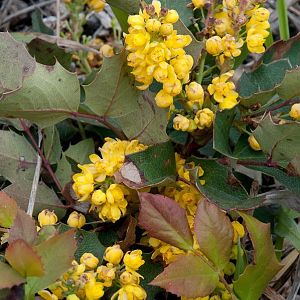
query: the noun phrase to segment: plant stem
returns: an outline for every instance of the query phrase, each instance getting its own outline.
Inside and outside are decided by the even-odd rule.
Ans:
[[[275,253],[278,260],[281,261],[282,251],[284,239],[283,237],[278,236],[276,237],[275,246]]]
[[[265,166],[270,167],[277,168],[279,167],[277,163],[276,162],[268,161],[259,161],[241,160],[237,160],[236,163],[240,165],[247,166]],[[226,157],[218,159],[217,158],[217,162],[224,165],[230,165],[230,160]]]
[[[80,135],[81,135],[82,139],[86,139],[87,138],[85,132],[85,131],[83,126],[79,120],[77,120],[77,123]]]
[[[288,11],[287,7],[286,2],[285,0],[277,0],[277,8],[278,20],[279,24],[280,38],[283,40],[288,40],[290,37],[289,28],[288,15]]]
[[[31,141],[34,147],[37,151],[41,158],[43,162],[44,167],[46,168],[56,185],[60,192],[62,193],[62,187],[60,183],[52,169],[48,161],[45,157],[43,153],[39,147],[31,133],[29,128],[24,121],[25,120],[20,119],[20,122],[23,129],[27,134]]]
[[[199,70],[197,74],[196,75],[196,81],[200,84],[202,83],[203,75],[204,72],[203,72],[205,64],[206,55],[206,51],[201,57],[199,63]]]

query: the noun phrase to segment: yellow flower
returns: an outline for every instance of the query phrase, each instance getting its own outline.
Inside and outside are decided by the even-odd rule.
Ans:
[[[168,10],[168,12],[166,16],[164,18],[164,23],[170,23],[174,24],[175,23],[179,20],[179,16],[176,10],[170,9],[172,10]]]
[[[164,82],[163,87],[164,92],[172,96],[176,96],[177,95],[181,92],[182,88],[181,82],[177,79],[174,81],[169,80]]]
[[[80,263],[85,265],[87,269],[91,270],[96,268],[99,263],[99,261],[97,257],[96,257],[91,253],[85,253],[81,256],[80,261]]]
[[[245,234],[245,231],[244,226],[237,221],[233,221],[232,223],[234,235],[233,238],[233,242],[236,244],[238,240],[238,238],[243,238]]]
[[[203,105],[204,97],[204,92],[202,87],[199,83],[195,82],[191,82],[188,86],[187,84],[185,88],[187,96],[190,101],[195,101],[199,102],[200,107],[201,106]]]
[[[98,279],[102,280],[104,281],[103,285],[106,287],[110,287],[112,285],[112,281],[115,279],[116,273],[116,269],[113,267],[102,266],[104,265],[101,266],[97,268]]]
[[[160,30],[161,24],[159,20],[155,19],[150,19],[146,21],[146,28],[148,32],[159,32]]]
[[[128,251],[125,255],[123,259],[123,261],[126,267],[126,270],[131,270],[135,271],[139,269],[139,267],[145,263],[145,262],[142,258],[142,251],[140,250],[134,250],[132,251]]]
[[[90,8],[91,9],[97,12],[99,12],[103,10],[105,6],[105,1],[101,0],[88,0],[88,5]]]
[[[106,194],[101,190],[96,190],[92,195],[91,199],[91,203],[94,205],[98,206],[104,204],[106,201]]]
[[[46,209],[45,209],[39,213],[38,217],[38,221],[40,225],[40,227],[42,227],[46,225],[53,225],[57,223],[58,219],[58,218],[54,212],[55,211],[50,211]]]
[[[118,292],[119,296],[118,295],[118,300],[142,300],[146,299],[147,295],[145,291],[141,286],[132,284],[130,284],[122,287]]]
[[[257,7],[259,8],[254,9],[251,16],[252,20],[257,22],[261,22],[268,21],[270,14],[269,10],[265,8],[261,7]]]
[[[222,39],[222,43],[223,53],[225,57],[232,58],[237,57],[241,54],[241,50],[240,49],[243,45],[243,40],[241,39],[240,38],[237,42],[235,39],[232,35],[228,34],[226,34]],[[224,62],[224,58],[220,57],[221,64],[225,63]]]
[[[223,36],[228,33],[229,34],[234,35],[234,32],[232,24],[231,19],[226,11],[224,11],[222,12],[216,13],[214,16],[216,20],[215,21],[215,30],[218,36]]]
[[[251,148],[256,151],[260,151],[261,149],[261,148],[255,137],[251,134],[248,139],[248,142]]]
[[[42,290],[38,292],[38,295],[41,296],[42,299],[49,300],[58,300],[58,297],[55,295],[50,293],[50,292],[46,290]]]
[[[300,103],[295,103],[297,104],[293,104],[291,108],[290,113],[289,112],[290,117],[296,120],[300,120]]]
[[[205,108],[201,110],[198,110],[194,119],[196,124],[199,129],[202,129],[211,127],[214,120],[214,114],[210,109],[206,108]]]
[[[88,169],[83,167],[84,166],[79,166],[84,170],[80,173],[74,174],[72,178],[74,182],[72,186],[77,196],[80,197],[79,201],[85,201],[89,199],[90,198],[90,194],[93,192],[94,188],[94,177],[92,173],[90,173]]]
[[[75,294],[70,294],[72,295],[68,295],[66,299],[67,300],[80,300],[80,298]]]
[[[145,22],[143,17],[139,15],[130,15],[127,20],[129,25],[134,27],[135,26],[143,27],[145,26]]]
[[[86,221],[85,216],[82,214],[75,211],[73,211],[69,216],[67,222],[67,223],[70,227],[79,228],[83,227],[85,225]]]
[[[212,95],[214,96],[215,101],[219,103],[219,106],[221,110],[226,109],[230,109],[237,105],[238,104],[237,97],[238,99],[238,94],[235,90],[235,86],[233,82],[227,80],[234,75],[234,71],[230,71],[219,76],[220,77],[215,77],[212,81],[212,85],[211,83],[208,87],[208,92]]]
[[[105,260],[114,265],[118,265],[121,261],[124,254],[119,245],[113,245],[115,246],[108,247],[105,252],[104,256],[104,260]]]
[[[122,285],[133,284],[138,284],[139,282],[139,277],[132,273],[127,271],[124,271],[120,276],[120,281]]]
[[[182,131],[188,131],[190,124],[190,120],[184,116],[179,114],[173,119],[173,127],[175,130]]]
[[[205,3],[206,5],[206,0],[192,0],[192,2],[195,8],[200,8],[204,7]]]
[[[85,288],[86,299],[89,300],[97,300],[103,296],[104,295],[104,291],[103,289],[104,287],[102,283],[98,282],[89,282],[85,285],[84,289]]]
[[[158,107],[165,108],[166,108],[172,105],[173,103],[173,96],[172,96],[168,93],[163,90],[162,90],[160,91],[159,91],[155,98],[156,103]]]
[[[162,36],[167,36],[171,34],[172,34],[173,30],[173,25],[170,23],[164,23],[166,24],[162,24],[159,30],[159,31]]]
[[[206,44],[206,51],[210,54],[214,56],[216,56],[220,55],[223,51],[223,47],[222,38],[219,36],[213,36],[207,40],[205,46]]]

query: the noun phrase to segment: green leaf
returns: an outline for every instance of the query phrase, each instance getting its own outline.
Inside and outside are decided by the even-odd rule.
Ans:
[[[23,278],[14,270],[7,264],[2,262],[0,262],[0,279],[1,277],[0,285],[0,289],[11,288],[14,286],[20,285],[21,284],[25,282],[26,280]]]
[[[168,139],[165,129],[167,125],[167,114],[162,115],[162,111],[158,117],[153,97],[150,93],[142,93],[133,87],[133,80],[129,77],[125,51],[111,58],[105,58],[101,69],[92,83],[84,87],[86,98],[84,104],[94,113],[113,125],[123,130],[128,139],[138,138],[141,143],[152,144],[164,142]],[[133,119],[136,125],[131,127]]]
[[[226,210],[239,209],[245,210],[256,207],[263,203],[264,198],[259,196],[255,197],[250,197],[245,189],[238,180],[234,176],[229,169],[225,166],[218,163],[214,160],[197,159],[195,162],[199,163],[204,171],[204,175],[200,177],[200,180],[205,180],[205,184],[201,185],[197,175],[198,171],[197,169],[193,170],[191,174],[196,185],[199,191],[211,202],[215,204],[221,208]]]
[[[38,32],[50,35],[54,35],[54,31],[50,28],[45,25],[43,21],[41,10],[37,9],[31,14],[32,26],[32,31],[34,32]]]
[[[55,124],[69,117],[71,113],[78,110],[80,98],[80,89],[78,80],[75,73],[71,73],[66,70],[58,63],[53,66],[45,66],[38,63],[33,74],[24,78],[23,87],[12,93],[4,94],[0,102],[0,116],[4,117],[19,118],[25,118],[35,123],[44,128]]]
[[[203,297],[208,295],[214,290],[217,285],[219,281],[219,277],[217,272],[212,269],[207,263],[204,258],[192,255],[182,255],[174,262],[168,265],[163,272],[152,281],[151,284],[159,286],[174,294],[178,296],[185,296],[189,298]]]
[[[1,98],[1,93],[13,91],[21,88],[23,80],[28,76],[32,75],[35,70],[36,64],[35,60],[30,56],[25,47],[22,43],[18,42],[12,38],[10,34],[6,32],[0,32],[0,63],[1,67],[0,74],[0,100]]]
[[[34,296],[34,294],[40,290],[45,288],[54,282],[64,273],[71,267],[71,263],[74,258],[74,253],[76,249],[76,244],[74,236],[75,235],[74,230],[69,230],[69,231],[55,236],[43,242],[35,247],[36,251],[41,258],[44,266],[45,275],[41,277],[29,277],[26,284],[25,288],[25,292],[28,299]]]
[[[0,227],[3,227],[8,228],[12,225],[17,213],[18,209],[16,202],[5,193],[6,192],[0,191]]]
[[[0,148],[0,174],[11,182],[15,182],[23,178],[32,179],[34,174],[35,167],[36,161],[36,154],[34,150],[28,141],[24,137],[17,134],[13,132],[9,131],[0,130],[0,141],[1,139]]]
[[[34,244],[37,238],[37,231],[34,219],[33,220],[30,216],[20,209],[19,209],[14,220],[14,222],[12,226],[9,231],[9,235],[8,240],[9,244],[15,241],[20,239],[25,241],[30,245]]]
[[[44,274],[43,265],[40,257],[32,247],[27,243],[23,240],[17,240],[9,244],[5,252],[5,258],[8,262],[13,268],[15,270],[23,277],[35,276],[38,277],[42,276]]]
[[[71,164],[70,164],[66,158],[65,154],[63,152],[61,160],[58,162],[57,169],[55,173],[58,179],[62,186],[64,186],[72,180],[72,176],[74,173],[72,170]]]
[[[66,209],[62,208],[63,204],[62,203],[55,192],[44,183],[40,182],[38,185],[33,214],[35,216],[44,209],[48,209],[55,212],[60,219],[65,215]],[[30,196],[32,186],[32,182],[27,180],[20,180],[5,188],[4,191],[10,196],[15,199],[20,208],[26,211],[28,207],[29,196]]]
[[[229,157],[233,157],[231,148],[230,147],[230,140],[229,136],[233,121],[236,115],[235,109],[230,109],[232,110],[218,111],[216,114],[213,128],[213,148],[217,151]]]
[[[62,149],[60,141],[59,133],[56,127],[54,126],[50,126],[52,127],[48,127],[43,130],[43,146],[45,158],[52,164],[53,164],[57,163],[60,159],[62,151]]]
[[[290,210],[281,208],[278,216],[276,216],[277,223],[276,224],[274,230],[275,233],[280,236],[287,239],[299,252],[300,250],[300,230],[299,226],[294,220],[295,216],[292,215]]]
[[[90,163],[89,156],[90,154],[94,153],[95,149],[94,141],[90,138],[91,139],[85,139],[74,145],[70,145],[68,149],[64,152],[65,156],[70,158],[76,162],[77,163],[82,164],[86,163]]]
[[[270,281],[282,267],[276,258],[272,243],[269,224],[264,224],[253,217],[245,213],[239,212],[245,223],[247,228],[255,251],[254,262],[253,264],[248,265],[237,281],[235,281],[233,286],[236,294],[240,299],[247,300],[258,300]],[[252,289],[248,289],[250,285]]]
[[[132,0],[107,0],[107,3],[124,11],[128,13],[129,14],[136,14],[139,12],[140,6],[138,1]]]
[[[273,159],[272,160],[280,164],[281,166],[286,167],[289,162],[299,155],[300,141],[300,123],[296,122],[290,122],[283,124],[275,124],[272,119],[271,115],[269,114],[259,123],[256,129],[253,134],[257,140],[260,145],[263,152]]]
[[[162,144],[154,145],[143,151],[126,156],[125,161],[122,167],[115,175],[116,179],[120,182],[122,182],[131,188],[138,189],[145,187],[156,185],[170,181],[174,181],[176,177],[176,166],[174,149],[170,141]]]
[[[201,252],[216,266],[219,271],[223,270],[228,263],[230,259],[233,237],[233,231],[231,223],[229,219],[224,212],[214,205],[205,200],[199,202],[195,217],[195,234],[199,243]]]
[[[128,32],[128,22],[127,24],[128,14],[126,12],[117,7],[111,6],[111,8],[119,23],[123,32]]]
[[[193,238],[189,226],[185,211],[180,205],[173,200],[164,196],[158,194],[156,195],[148,193],[140,193],[139,195],[141,204],[139,216],[139,225],[147,231],[149,235],[184,250],[193,250]]]

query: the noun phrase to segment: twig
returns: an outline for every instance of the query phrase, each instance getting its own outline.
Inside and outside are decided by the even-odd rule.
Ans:
[[[37,8],[41,8],[48,5],[52,4],[56,2],[56,0],[50,0],[41,3],[32,5],[22,10],[17,11],[17,12],[6,17],[0,24],[0,25],[4,24],[17,17],[21,15],[26,14],[36,9]]]
[[[276,162],[268,161],[259,161],[241,160],[237,160],[236,163],[240,165],[247,166],[264,166],[278,168],[279,166]],[[230,165],[230,159],[229,159],[226,157],[218,159],[217,158],[217,162],[224,165]]]
[[[37,154],[37,162],[36,166],[33,180],[32,185],[31,191],[28,204],[27,213],[28,215],[32,216],[35,202],[36,198],[37,191],[40,175],[42,163],[41,155]],[[42,137],[41,129],[39,127],[38,132],[38,145],[39,149],[41,147]]]
[[[6,14],[10,8],[11,4],[12,4],[12,0],[8,0],[4,2],[2,7],[1,8],[2,13],[1,14],[1,19],[3,19],[6,15]]]
[[[56,36],[59,37],[60,35],[60,0],[56,0]]]
[[[37,151],[42,160],[44,166],[47,170],[58,188],[62,194],[62,187],[60,183],[52,169],[48,161],[45,157],[43,153],[37,144],[34,138],[31,133],[29,128],[24,121],[25,120],[20,119],[20,122],[23,129],[27,134],[31,141],[34,147]]]

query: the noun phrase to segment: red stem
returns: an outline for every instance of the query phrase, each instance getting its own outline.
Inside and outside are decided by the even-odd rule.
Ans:
[[[237,164],[245,166],[264,166],[277,168],[280,166],[275,162],[270,161],[272,160],[266,161],[253,161],[241,160],[237,160]],[[230,165],[230,160],[226,157],[216,160],[221,164],[226,165]]]
[[[43,153],[39,147],[31,133],[29,128],[24,121],[25,120],[20,119],[21,126],[22,126],[24,131],[26,132],[32,143],[34,147],[37,151],[41,158],[44,166],[47,170],[58,188],[62,194],[62,187],[60,183],[52,169],[48,161],[45,157]]]

